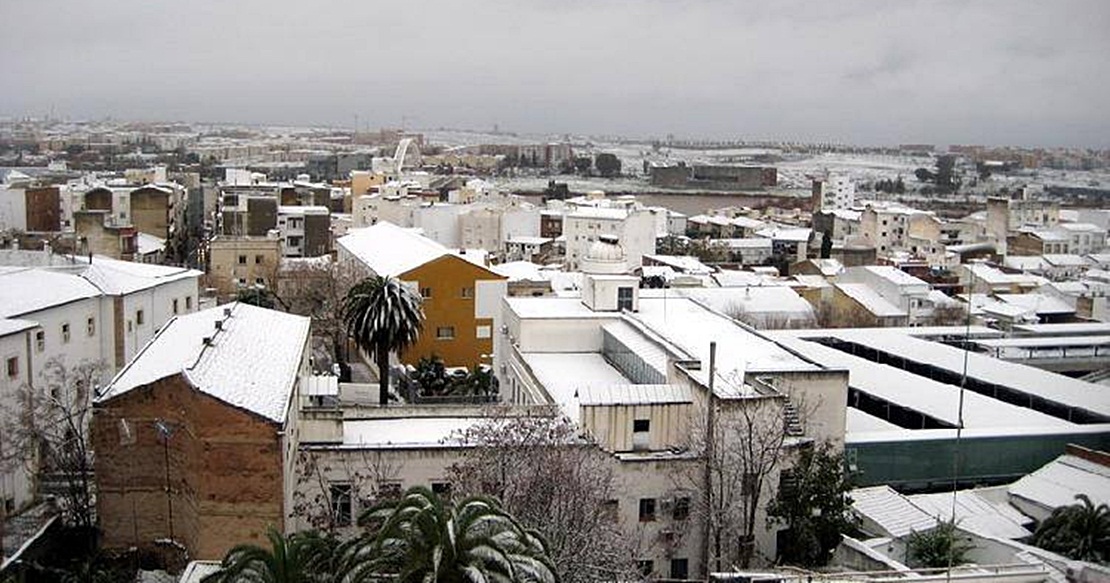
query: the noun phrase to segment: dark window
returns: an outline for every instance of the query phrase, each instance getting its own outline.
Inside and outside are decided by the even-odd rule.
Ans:
[[[433,482],[431,485],[432,492],[444,499],[450,498],[451,494],[451,484],[447,482]]]
[[[455,331],[453,326],[447,326],[443,327],[437,327],[436,336],[438,340],[450,340],[455,338]]]
[[[6,364],[8,378],[9,377],[15,378],[19,373],[19,362],[18,357],[9,357]]]
[[[136,313],[136,324],[139,325],[143,325],[144,323],[144,311],[140,309]]]
[[[192,309],[192,297],[190,296],[186,296],[185,299],[185,308],[187,311]]]
[[[172,301],[172,313],[174,314],[178,314],[179,310],[179,303],[178,299],[174,298]]]
[[[638,571],[642,577],[650,577],[654,570],[654,564],[653,560],[647,559],[637,561],[637,565]]]
[[[347,526],[351,524],[352,516],[352,492],[350,483],[332,483],[329,488],[332,517],[335,525],[340,526]]]
[[[428,299],[432,298],[432,288],[428,287],[421,287],[420,290],[421,297],[424,299]]]
[[[263,263],[263,255],[255,255],[254,259],[254,263],[257,265]]]
[[[68,343],[70,340],[70,326],[67,322],[62,325],[62,338],[64,343]]]
[[[617,306],[618,310],[633,310],[633,288],[629,287],[618,287],[618,304]]]
[[[379,485],[378,494],[380,498],[389,500],[401,498],[402,493],[402,486],[400,482],[384,482]]]
[[[674,500],[672,515],[674,520],[685,520],[689,517],[690,507],[690,497],[679,497]]]
[[[238,258],[238,264],[243,265],[247,264],[247,256],[245,255],[239,255]]]
[[[43,352],[45,348],[45,332],[40,330],[36,332],[35,336],[36,342],[36,348],[37,352]]]
[[[650,420],[644,419],[635,419],[633,425],[633,432],[650,432]]]
[[[639,522],[650,522],[655,521],[655,514],[656,500],[653,498],[645,498],[639,500]]]
[[[682,558],[671,559],[670,566],[670,572],[669,577],[672,579],[678,579],[683,580],[688,578],[688,559]]]
[[[96,335],[96,318],[87,318],[85,321],[85,332],[90,336]]]
[[[466,299],[470,299],[474,297],[474,287],[463,287],[460,291],[460,297]]]
[[[600,514],[602,518],[614,522],[618,521],[619,515],[619,501],[616,499],[610,499],[602,502]]]

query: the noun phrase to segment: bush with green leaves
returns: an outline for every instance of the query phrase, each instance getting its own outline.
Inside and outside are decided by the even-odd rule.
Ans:
[[[910,566],[917,568],[946,568],[968,563],[968,555],[975,547],[964,539],[957,527],[956,521],[952,520],[945,521],[938,518],[938,525],[930,530],[912,532],[907,541],[907,552]]]
[[[1034,545],[1066,556],[1072,559],[1105,564],[1110,560],[1110,507],[1106,503],[1094,504],[1087,495],[1080,494],[1076,496],[1077,503],[1058,508],[1038,526],[1032,541]]]

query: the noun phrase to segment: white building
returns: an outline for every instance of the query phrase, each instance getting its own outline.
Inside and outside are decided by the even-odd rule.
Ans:
[[[817,200],[814,210],[844,210],[851,209],[855,202],[855,185],[847,175],[829,172],[824,178],[813,179],[813,195]]]
[[[936,301],[932,296],[931,286],[926,282],[892,266],[854,266],[846,269],[838,278],[838,282],[844,284],[864,284],[881,297],[907,315],[909,325],[920,325],[927,322],[932,318]]]
[[[581,262],[593,243],[602,235],[615,235],[626,252],[629,265],[635,267],[640,265],[642,256],[646,254],[654,254],[657,231],[655,214],[648,210],[635,206],[628,208],[599,206],[595,207],[583,206],[567,212],[563,224],[563,235],[566,239],[566,257],[567,269],[578,270]]]

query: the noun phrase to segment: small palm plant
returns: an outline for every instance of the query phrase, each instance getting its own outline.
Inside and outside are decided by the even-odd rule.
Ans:
[[[1110,559],[1110,507],[1106,503],[1094,504],[1086,494],[1077,494],[1077,503],[1058,508],[1037,527],[1032,543],[1042,548],[1062,554],[1073,559],[1106,564]]]
[[[334,542],[322,537],[313,531],[291,534],[287,538],[271,528],[267,534],[271,548],[267,549],[249,544],[238,545],[229,550],[221,564],[220,570],[205,577],[202,583],[311,583],[327,580],[333,570],[332,562]]]
[[[493,499],[482,497],[468,497],[455,504],[422,487],[416,487],[407,491],[400,499],[379,504],[363,514],[360,521],[376,527],[375,534],[360,545],[354,545],[347,551],[343,569],[350,581],[365,581],[380,577],[385,573],[395,574],[397,580],[403,582],[435,581],[439,582],[488,581],[557,583],[558,579],[544,540],[536,532],[525,529]]]

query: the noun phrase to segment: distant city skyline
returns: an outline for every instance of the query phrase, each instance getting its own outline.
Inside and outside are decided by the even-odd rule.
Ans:
[[[452,128],[523,133],[831,142],[865,145],[909,143],[1110,147],[1110,118],[1103,105],[1110,88],[1110,4],[1096,0],[1070,0],[1052,3],[987,1],[885,2],[867,1],[753,3],[700,0],[685,2],[615,0],[551,2],[496,0],[475,5],[443,2],[382,3],[261,1],[152,4],[138,0],[76,2],[48,1],[0,3],[0,18],[10,26],[0,41],[0,65],[8,81],[0,99],[0,115],[232,123],[272,125],[354,127]]]

